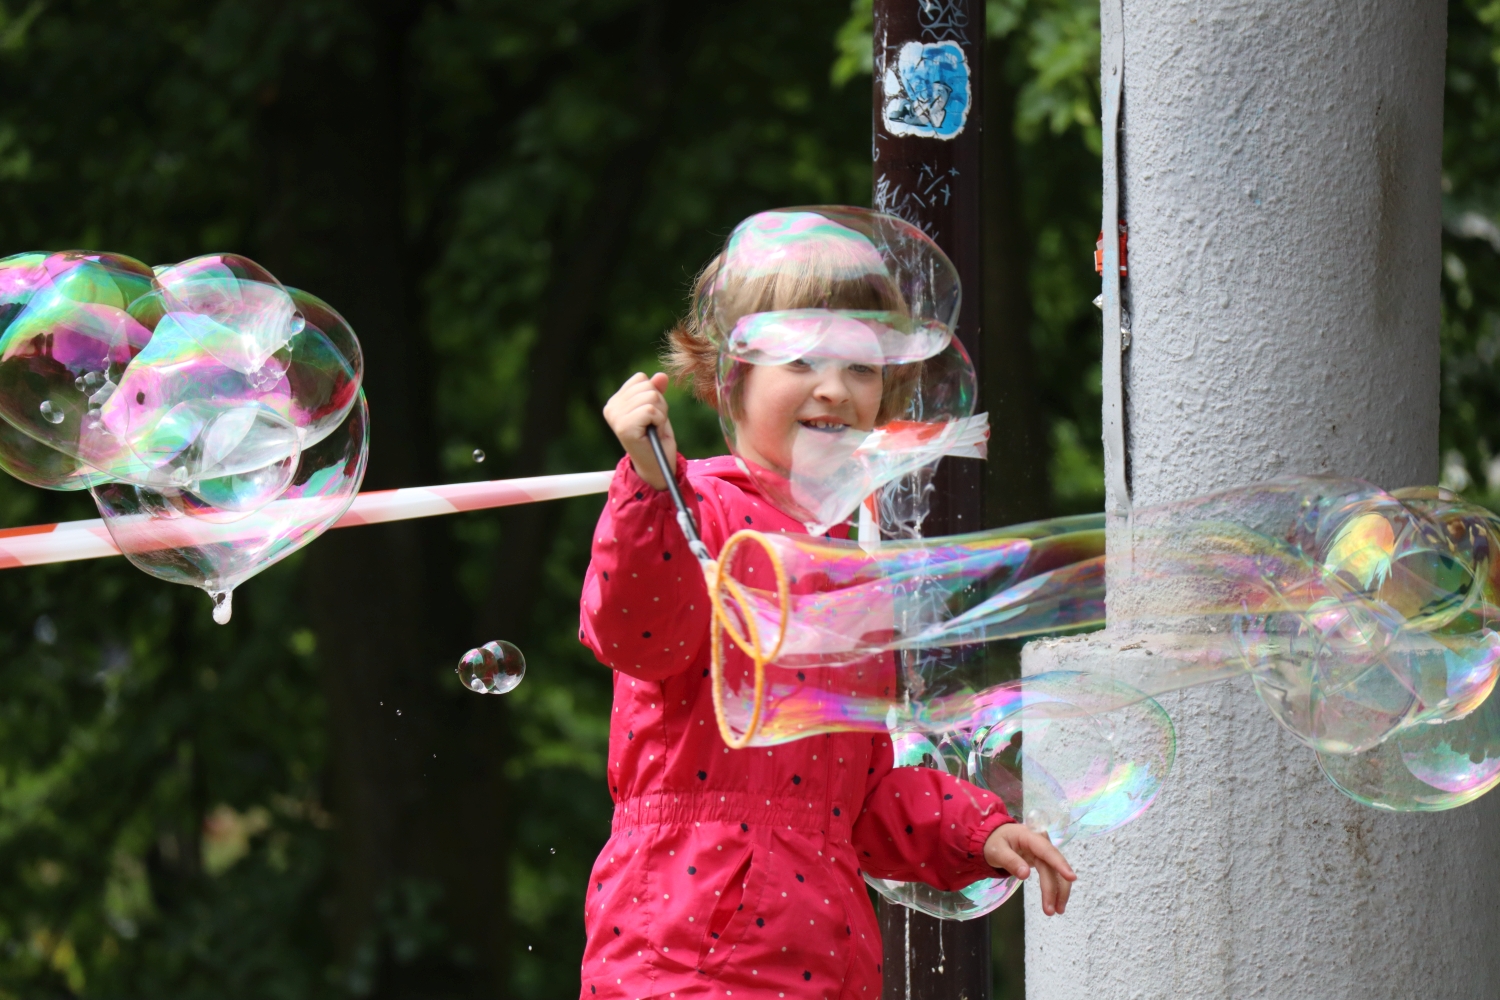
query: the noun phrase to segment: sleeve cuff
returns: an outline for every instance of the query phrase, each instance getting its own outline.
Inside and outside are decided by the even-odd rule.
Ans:
[[[645,481],[636,469],[630,455],[625,455],[617,465],[612,491],[615,495],[616,500],[622,503],[629,499],[648,502],[658,497],[670,506],[670,493],[665,489],[658,489]],[[680,453],[676,457],[675,479],[686,497],[690,491],[687,480],[688,462]]]
[[[991,867],[984,858],[984,846],[991,834],[1000,827],[1016,821],[1003,810],[995,810],[981,820],[971,831],[966,853],[976,862],[978,868],[988,873],[998,873],[998,877],[1010,877],[1011,873],[1001,869]]]

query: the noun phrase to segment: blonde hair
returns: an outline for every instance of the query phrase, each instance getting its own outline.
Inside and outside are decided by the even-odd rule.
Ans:
[[[713,334],[724,324],[755,313],[817,308],[887,312],[905,316],[908,308],[898,288],[888,277],[867,272],[851,278],[840,275],[845,262],[836,259],[802,262],[802,266],[784,267],[763,276],[738,280],[729,294],[738,307],[729,315],[714,316],[714,286],[724,254],[712,259],[695,278],[688,312],[668,332],[662,363],[670,375],[690,381],[695,398],[717,408],[720,347]],[[889,421],[907,407],[921,364],[884,365],[882,398],[876,426]],[[732,378],[728,406],[731,416],[739,416],[744,379]]]

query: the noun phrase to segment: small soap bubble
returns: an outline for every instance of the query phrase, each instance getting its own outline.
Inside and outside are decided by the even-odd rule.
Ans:
[[[525,659],[518,647],[504,640],[490,642],[465,654],[455,670],[468,690],[482,694],[505,694],[515,689],[523,681],[525,670]]]
[[[49,616],[44,614],[35,620],[33,633],[36,640],[44,645],[54,645],[58,638],[58,631],[55,623]]]
[[[479,463],[483,463],[486,458],[485,452],[481,449],[473,449],[472,457],[474,462]]]
[[[65,418],[65,413],[59,408],[55,407],[53,403],[49,400],[45,400],[40,403],[39,409],[44,418],[50,423],[55,424],[59,424],[63,422]]]

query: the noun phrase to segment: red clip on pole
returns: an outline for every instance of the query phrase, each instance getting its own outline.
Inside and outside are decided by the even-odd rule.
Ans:
[[[1127,274],[1127,226],[1124,220],[1119,221],[1119,245],[1120,275],[1124,278]],[[1104,267],[1104,235],[1102,231],[1099,235],[1094,256],[1094,260],[1096,273],[1102,275]]]

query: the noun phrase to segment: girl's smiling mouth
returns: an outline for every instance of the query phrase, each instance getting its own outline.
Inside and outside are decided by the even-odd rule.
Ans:
[[[810,430],[823,433],[837,433],[847,429],[849,425],[845,422],[836,418],[812,418],[799,420],[799,425]]]

